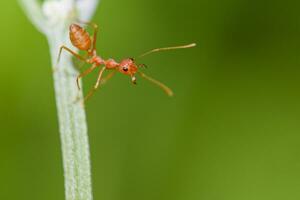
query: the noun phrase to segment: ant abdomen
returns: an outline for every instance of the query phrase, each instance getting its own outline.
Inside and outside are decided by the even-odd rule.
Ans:
[[[74,24],[71,24],[70,26],[70,30],[69,34],[70,38],[71,41],[74,46],[81,50],[89,50],[91,47],[91,39],[89,33],[83,28],[78,25]]]

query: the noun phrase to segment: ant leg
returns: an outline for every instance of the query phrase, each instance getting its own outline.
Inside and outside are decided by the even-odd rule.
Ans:
[[[79,90],[81,89],[79,83],[79,79],[85,76],[93,71],[93,70],[98,66],[94,65],[93,66],[89,68],[82,73],[77,76],[76,80],[77,86]]]
[[[136,82],[136,77],[133,75],[131,75],[131,80],[134,85],[138,84]]]
[[[161,88],[162,89],[163,89],[165,93],[169,96],[173,96],[173,93],[171,89],[162,83],[148,76],[141,72],[138,72],[142,78],[143,78],[155,84]]]
[[[92,51],[95,51],[96,49],[97,36],[98,32],[99,29],[97,24],[93,23],[90,23],[90,24],[93,28],[94,29],[93,40],[93,47]]]
[[[62,50],[66,50],[67,51],[73,55],[80,60],[87,62],[87,60],[80,55],[73,51],[67,47],[63,45],[63,46],[60,47],[59,56],[58,54],[57,64],[60,60],[60,56],[61,57]]]
[[[93,88],[92,88],[84,99],[84,102],[88,100],[94,93],[98,88],[101,82],[103,73],[105,71],[106,67],[103,67],[99,72],[99,73],[96,83]]]
[[[110,72],[107,76],[102,79],[100,84],[103,85],[104,84],[116,74],[116,73],[115,69],[114,71]]]
[[[82,69],[86,63],[84,62],[82,62],[78,64],[79,65],[75,67],[78,69]]]
[[[84,61],[82,61],[77,64],[76,68],[79,69],[83,68],[83,66],[87,63],[86,60]],[[89,58],[88,57],[88,55],[82,57],[85,59]]]

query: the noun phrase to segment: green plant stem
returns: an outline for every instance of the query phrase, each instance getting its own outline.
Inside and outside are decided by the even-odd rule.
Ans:
[[[58,65],[56,65],[57,53],[57,45],[60,44],[60,38],[50,38],[49,42],[51,50],[52,63],[54,67],[54,84],[60,131],[64,170],[65,182],[65,194],[67,200],[91,200],[92,197],[89,148],[85,111],[83,105],[76,99],[82,99],[82,92],[79,91],[75,83],[77,71],[74,69],[71,58],[68,56],[64,56]]]
[[[46,36],[49,44],[53,71],[54,85],[56,101],[63,158],[65,185],[65,190],[66,200],[92,200],[91,167],[90,163],[89,146],[85,110],[82,104],[83,94],[78,89],[76,85],[76,75],[79,73],[75,69],[70,55],[66,53],[63,54],[59,63],[57,63],[58,52],[61,45],[69,45],[68,32],[68,25],[73,21],[79,17],[84,21],[89,20],[95,10],[98,0],[51,0],[44,2],[44,9],[42,9],[38,0],[19,0],[21,5],[28,17],[38,30]],[[86,4],[84,7],[82,4]]]

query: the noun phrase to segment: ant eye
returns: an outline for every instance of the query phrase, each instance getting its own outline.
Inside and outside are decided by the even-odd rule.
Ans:
[[[127,72],[128,70],[128,68],[127,67],[123,67],[123,71]]]

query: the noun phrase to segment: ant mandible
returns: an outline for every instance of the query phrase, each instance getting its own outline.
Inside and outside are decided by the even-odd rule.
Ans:
[[[143,78],[155,84],[161,88],[169,96],[173,96],[172,90],[162,83],[154,79],[139,71],[138,70],[139,67],[144,67],[147,65],[141,64],[136,64],[134,58],[128,58],[124,59],[119,63],[112,59],[104,60],[97,54],[96,49],[97,36],[98,30],[98,25],[94,23],[88,22],[90,23],[81,23],[90,26],[95,30],[93,36],[90,36],[88,32],[83,28],[76,24],[71,24],[69,28],[69,35],[72,45],[80,50],[88,52],[86,58],[82,56],[65,46],[61,46],[59,52],[58,63],[63,49],[74,55],[78,59],[92,65],[91,67],[86,70],[82,73],[78,75],[76,80],[79,91],[80,89],[79,80],[90,73],[98,67],[103,66],[100,70],[98,76],[97,80],[94,86],[83,100],[84,102],[91,97],[101,84],[106,82],[108,80],[118,71],[123,74],[130,76],[133,84],[136,84],[136,79],[135,74],[137,73]],[[152,53],[160,51],[177,49],[190,48],[197,45],[193,42],[192,44],[180,46],[161,48],[154,49],[143,54],[139,56],[139,58]],[[109,74],[103,78],[102,77],[105,70],[114,70]]]

